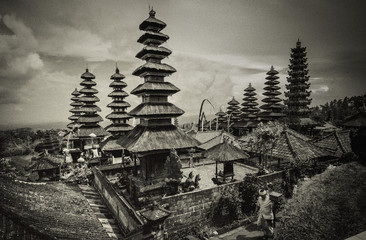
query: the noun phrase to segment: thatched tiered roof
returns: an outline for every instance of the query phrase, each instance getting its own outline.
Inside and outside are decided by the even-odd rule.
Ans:
[[[225,162],[239,160],[248,159],[249,155],[242,150],[225,141],[221,143],[212,147],[204,152],[204,156],[207,158],[211,159],[218,162]]]
[[[129,151],[136,152],[145,152],[161,150],[173,149],[180,149],[191,148],[199,145],[199,142],[195,139],[191,137],[178,128],[172,125],[163,127],[153,127],[137,125],[130,133],[123,137],[118,140],[117,143]]]
[[[126,111],[130,104],[124,101],[124,98],[129,95],[122,89],[128,85],[121,80],[126,77],[120,73],[118,68],[116,68],[115,73],[110,77],[114,84],[111,84],[112,88],[113,88],[113,92],[108,95],[113,101],[106,106],[112,109],[112,113],[105,117],[113,122],[105,129],[110,133],[115,136],[121,136],[126,134],[133,128],[127,122],[131,117]]]

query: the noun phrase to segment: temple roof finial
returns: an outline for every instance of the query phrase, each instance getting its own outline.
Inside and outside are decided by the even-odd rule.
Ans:
[[[149,12],[150,17],[153,17],[154,18],[156,13],[153,9],[153,6],[152,6],[150,11]],[[150,9],[150,6],[149,7]]]
[[[118,70],[117,62],[115,63],[116,65],[116,71],[114,72],[119,73],[119,68]]]
[[[301,46],[301,41],[300,43],[299,37],[296,45],[299,46]]]

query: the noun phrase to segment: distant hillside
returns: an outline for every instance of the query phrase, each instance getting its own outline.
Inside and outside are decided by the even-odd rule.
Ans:
[[[34,131],[40,130],[61,129],[66,129],[66,124],[67,126],[68,122],[53,122],[49,123],[43,123],[25,124],[13,124],[3,125],[5,124],[0,125],[0,130],[9,130],[21,128],[30,128]]]

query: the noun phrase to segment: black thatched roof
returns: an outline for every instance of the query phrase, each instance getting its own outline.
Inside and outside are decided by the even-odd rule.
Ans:
[[[146,63],[135,70],[132,74],[136,76],[139,76],[147,71],[155,72],[159,72],[164,73],[171,74],[177,71],[176,70],[176,69],[167,64],[166,64],[148,62]]]
[[[115,79],[119,80],[120,79],[124,79],[125,77],[122,73],[121,75],[118,68],[116,68],[116,70],[114,74],[109,78],[113,80]]]
[[[171,95],[175,93],[180,91],[180,89],[176,87],[176,86],[169,82],[146,82],[144,83],[139,85],[134,89],[131,92],[131,94],[139,95],[147,92],[152,92],[155,94],[167,95]]]
[[[85,87],[81,89],[80,92],[82,94],[97,94],[98,92],[99,91],[93,88],[89,88]],[[80,98],[79,99],[80,101]]]
[[[123,147],[132,152],[145,152],[159,150],[178,149],[191,148],[196,146],[200,144],[197,140],[188,135],[181,130],[172,125],[168,126],[152,127],[137,125],[132,131],[125,136],[121,137],[117,142],[119,144]]]
[[[171,117],[178,116],[184,114],[184,111],[173,104],[168,102],[160,102],[154,103],[150,102],[146,102],[139,105],[130,112],[128,113],[132,116],[140,117],[149,116],[153,116],[160,117],[158,116],[164,117],[173,116]]]
[[[155,18],[155,16],[156,12],[154,10],[150,10],[149,14],[150,16],[139,25],[139,29],[142,30],[146,30],[150,27],[153,27],[158,29],[159,31],[166,27],[166,23],[160,20]]]
[[[121,150],[124,148],[119,144],[117,142],[118,139],[111,137],[109,137],[104,141],[99,144],[102,151],[110,151]]]
[[[248,159],[249,155],[242,150],[225,141],[221,143],[212,147],[204,152],[204,156],[215,161],[220,162],[234,161],[237,160]]]
[[[113,133],[114,132],[123,132],[130,131],[134,128],[131,125],[127,124],[120,123],[118,124],[112,124],[106,127],[105,129],[109,132]]]
[[[77,130],[75,136],[78,137],[83,137],[90,138],[90,134],[94,133],[96,136],[101,137],[111,135],[105,129],[98,125],[97,125],[93,127],[82,126]]]
[[[110,87],[114,87],[112,88],[116,87],[119,88],[123,88],[127,86],[127,84],[123,81],[114,81],[108,86]]]
[[[81,123],[95,123],[103,121],[103,118],[100,116],[96,114],[92,115],[82,115],[78,118],[78,122]]]
[[[239,103],[235,98],[234,96],[231,101],[228,102],[229,105],[238,105]]]
[[[116,102],[118,101],[114,101],[114,102],[108,104],[107,107],[114,108],[121,108],[126,107],[126,108],[131,106],[128,102],[122,101]]]
[[[165,34],[156,32],[148,31],[146,31],[137,41],[137,42],[142,43],[147,40],[150,39],[158,40],[164,42],[168,40],[169,38],[169,36]]]
[[[82,79],[94,79],[95,77],[93,74],[88,71],[88,69],[86,69],[86,73],[85,71],[81,76]]]
[[[109,114],[105,117],[108,119],[129,119],[133,117],[128,114],[124,112],[113,112]]]
[[[168,56],[172,53],[172,51],[164,47],[146,46],[141,51],[136,54],[136,58],[144,59],[151,55],[154,55],[160,58],[164,58]]]
[[[72,93],[73,96],[79,96],[80,94],[78,90],[77,89],[76,87],[75,89]]]

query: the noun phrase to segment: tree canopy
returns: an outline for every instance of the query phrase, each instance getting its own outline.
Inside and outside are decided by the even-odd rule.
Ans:
[[[331,169],[327,169],[324,173],[315,176],[309,180],[302,183],[296,192],[286,205],[283,211],[283,216],[281,225],[278,231],[278,239],[291,239],[295,240],[312,239],[343,239],[357,234],[365,230],[366,222],[366,205],[363,203],[366,196],[366,167],[354,162]]]

